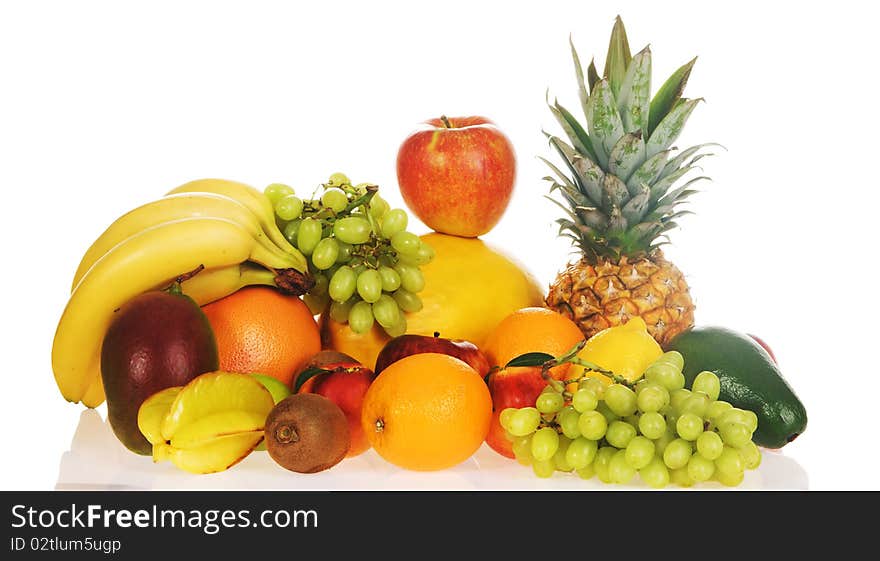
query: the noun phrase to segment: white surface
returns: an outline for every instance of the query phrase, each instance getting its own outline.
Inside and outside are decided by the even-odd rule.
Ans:
[[[558,130],[543,102],[546,89],[577,114],[577,97],[568,44],[570,32],[585,63],[594,54],[601,65],[614,15],[624,16],[633,49],[652,43],[655,87],[694,54],[700,57],[685,93],[708,100],[697,108],[679,144],[719,141],[729,150],[703,162],[714,182],[704,185],[666,253],[686,273],[696,299],[698,321],[753,332],[768,341],[810,414],[807,433],[785,449],[784,459],[802,467],[811,489],[878,489],[878,447],[872,445],[878,383],[876,353],[876,244],[877,178],[873,172],[879,123],[873,94],[880,90],[874,61],[876,26],[866,3],[675,2],[462,2],[425,3],[155,2],[140,4],[87,1],[75,2],[3,2],[0,11],[0,184],[3,190],[2,344],[4,360],[0,423],[7,459],[0,464],[0,488],[49,489],[58,482],[59,461],[69,448],[83,409],[62,400],[52,378],[49,356],[55,326],[67,299],[70,279],[85,248],[115,217],[187,180],[214,175],[261,185],[282,180],[306,191],[336,170],[381,185],[383,196],[400,206],[394,169],[397,146],[417,122],[440,115],[484,114],[508,133],[520,157],[516,192],[504,220],[486,239],[512,253],[547,284],[564,264],[570,249],[554,236],[555,207],[543,200],[546,171],[535,155],[551,156],[540,129]],[[417,488],[456,487],[472,480],[444,474],[394,476]],[[267,487],[282,480],[276,471],[247,462],[228,477],[251,476]],[[316,479],[331,488],[349,481],[342,466]],[[181,487],[212,485],[224,478],[172,480]],[[566,479],[522,484],[564,488]],[[96,473],[108,460],[96,454],[92,463]],[[122,473],[106,483],[129,484]]]

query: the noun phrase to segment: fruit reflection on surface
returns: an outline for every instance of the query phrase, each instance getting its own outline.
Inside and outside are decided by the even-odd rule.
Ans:
[[[247,287],[202,308],[212,327],[217,341],[221,369],[238,372],[260,373],[274,377],[289,387],[295,373],[299,371],[312,355],[320,351],[320,337],[316,322],[308,308],[299,298],[284,295],[274,289],[266,287]]]
[[[182,387],[169,388],[155,394],[145,401],[139,410],[138,425],[142,433],[153,446],[153,458],[156,462],[168,460],[182,470],[201,474],[222,471],[236,464],[249,454],[262,441],[266,418],[274,406],[273,395],[252,375],[218,371],[200,375]]]
[[[117,437],[131,451],[144,455],[151,455],[152,447],[137,428],[138,409],[147,397],[165,388],[184,385],[198,375],[218,368],[217,347],[209,323],[197,305],[187,296],[160,291],[152,291],[137,296],[125,304],[116,312],[103,341],[101,356],[101,376],[108,403],[108,419]]]
[[[314,393],[326,397],[338,406],[344,413],[348,422],[351,443],[347,455],[350,457],[357,456],[370,447],[361,425],[361,416],[364,397],[375,376],[373,372],[351,357],[334,351],[322,351],[310,359],[305,369],[296,377],[297,393]]]
[[[347,454],[350,444],[349,426],[344,413],[338,406],[324,396],[306,393],[291,395],[273,408],[266,421],[265,432],[268,452],[274,461],[286,469],[300,473],[314,473],[328,469],[342,460]]]
[[[482,378],[469,366],[460,360],[445,354],[423,353],[408,356],[392,364],[379,375],[370,387],[364,400],[362,427],[368,439],[379,455],[391,463],[407,469],[425,471],[444,469],[458,464],[470,457],[480,446],[488,432],[492,406],[489,392]]]

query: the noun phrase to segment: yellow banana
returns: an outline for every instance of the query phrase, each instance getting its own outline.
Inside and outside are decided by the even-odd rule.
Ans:
[[[233,198],[248,207],[258,218],[268,237],[279,247],[285,251],[300,254],[300,252],[290,244],[276,224],[274,210],[268,198],[258,190],[246,184],[223,179],[208,178],[191,181],[172,190],[167,194],[173,194],[191,192],[210,192]]]
[[[202,271],[191,278],[181,283],[182,292],[193,299],[201,306],[220,299],[233,293],[246,286],[255,285],[275,286],[275,273],[261,266],[250,263],[243,263],[221,268]]]
[[[116,310],[133,297],[153,288],[165,279],[169,279],[203,266],[207,269],[215,269],[250,261],[260,263],[272,268],[278,267],[277,257],[260,244],[247,230],[237,223],[227,219],[211,217],[195,217],[168,222],[146,229],[117,245],[97,261],[78,284],[67,305],[58,324],[52,350],[52,364],[56,382],[63,396],[71,402],[80,402],[89,391],[90,398],[97,398],[97,389],[89,390],[96,376],[100,377],[100,355],[102,340]]]
[[[194,192],[173,195],[143,205],[123,215],[112,224],[107,229],[88,249],[82,259],[73,279],[72,291],[93,264],[113,247],[145,229],[168,221],[191,217],[201,216],[225,218],[238,223],[247,229],[252,236],[287,263],[284,267],[305,271],[307,264],[301,255],[286,252],[276,246],[264,233],[257,217],[245,206],[233,198],[213,193]]]

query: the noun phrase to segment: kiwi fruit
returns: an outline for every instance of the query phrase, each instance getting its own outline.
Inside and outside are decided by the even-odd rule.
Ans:
[[[292,395],[280,401],[269,414],[265,426],[265,439],[267,450],[272,459],[282,467],[298,473],[314,473],[325,470],[337,464],[347,455],[350,445],[350,430],[345,414],[332,400],[318,394],[305,393]]]

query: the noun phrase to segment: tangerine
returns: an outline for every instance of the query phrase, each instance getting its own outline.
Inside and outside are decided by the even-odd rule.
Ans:
[[[369,388],[364,398],[361,422],[370,443],[385,460],[404,469],[424,471],[440,470],[457,465],[471,456],[480,446],[488,433],[492,410],[492,402],[487,386],[477,372],[464,362],[448,355],[435,353],[420,353],[403,358],[382,371]]]
[[[221,370],[245,373],[260,373],[273,377],[289,387],[295,373],[299,372],[311,357],[321,350],[319,330],[312,314],[301,298],[283,295],[274,288],[254,286],[241,289],[226,297],[206,305],[202,308],[212,327],[217,344]]]

